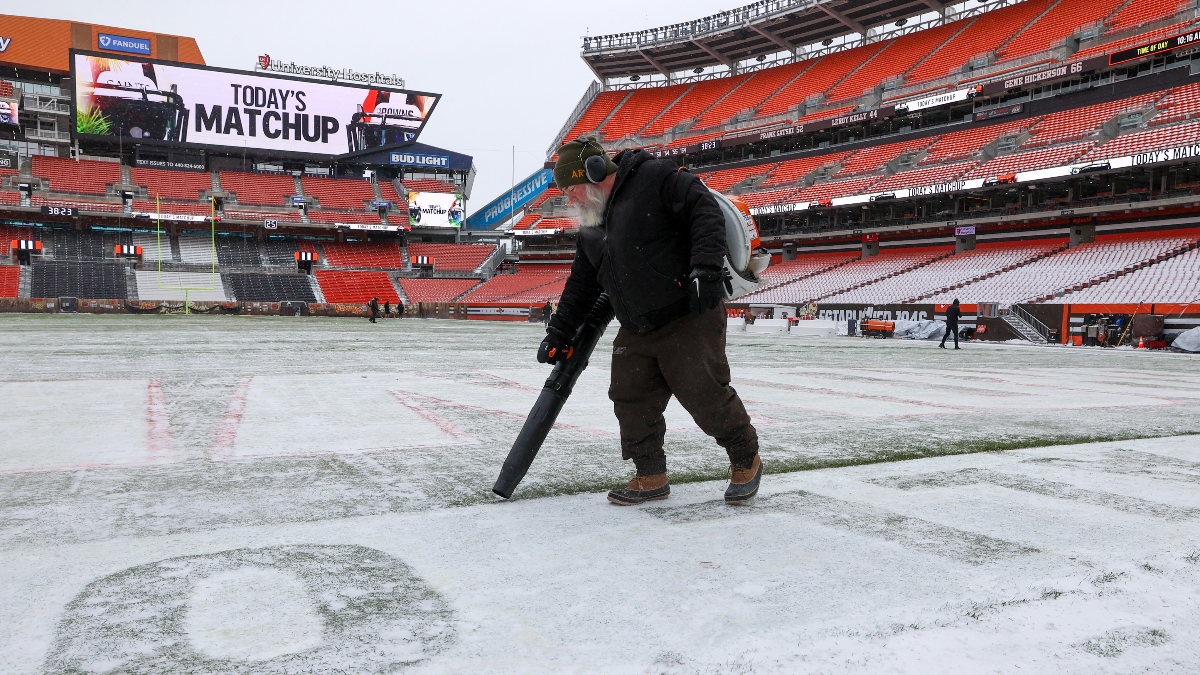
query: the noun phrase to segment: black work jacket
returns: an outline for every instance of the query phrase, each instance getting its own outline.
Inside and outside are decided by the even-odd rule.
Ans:
[[[962,313],[960,306],[951,304],[946,311],[946,323],[949,325],[957,326]]]
[[[720,269],[727,253],[725,219],[718,202],[701,180],[668,160],[655,159],[643,150],[624,151],[614,158],[619,167],[601,225],[580,228],[574,263],[551,325],[573,335],[601,292],[607,292],[622,326],[639,333],[650,332],[689,312],[689,275],[694,268]]]

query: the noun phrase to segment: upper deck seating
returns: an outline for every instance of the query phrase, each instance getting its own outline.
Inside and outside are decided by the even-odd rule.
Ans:
[[[604,140],[615,140],[628,135],[634,135],[687,90],[690,85],[674,85],[663,87],[651,87],[636,89],[604,125],[600,130]]]
[[[308,176],[303,176],[301,182],[306,196],[312,196],[318,200],[320,210],[335,210],[364,211],[369,203],[375,199],[374,191],[370,182],[362,179],[336,179]]]
[[[207,172],[176,171],[134,167],[130,170],[132,182],[146,188],[148,201],[154,203],[156,195],[160,199],[199,202],[201,193],[212,190],[212,176]]]
[[[399,282],[410,302],[450,302],[456,300],[480,283],[478,279],[430,279],[422,278],[418,279],[400,278]]]
[[[660,117],[649,124],[642,132],[642,136],[657,136],[687,120],[692,120],[729,93],[753,74],[741,74],[735,76],[698,82],[681,98],[669,107]]]
[[[811,60],[759,70],[746,79],[737,84],[731,93],[700,115],[694,128],[703,129],[722,124],[743,110],[752,110],[761,106],[766,99],[792,81],[799,75],[814,64]]]
[[[1096,144],[1090,141],[1073,144],[1026,151],[1000,156],[976,166],[966,177],[971,178],[985,178],[1035,170],[1073,163],[1089,151]]]
[[[221,171],[218,176],[223,190],[235,193],[237,204],[251,204],[280,207],[289,205],[289,198],[296,194],[293,176],[261,173],[256,174],[232,171]]]
[[[344,267],[358,267],[400,269],[404,267],[400,249],[394,242],[373,242],[341,243],[327,242],[323,244],[327,258],[326,263],[331,266]]]
[[[756,117],[762,117],[787,112],[806,100],[811,95],[825,92],[856,69],[870,67],[873,58],[885,47],[887,43],[874,43],[844,51],[832,53],[820,58],[815,65],[804,71],[803,76],[795,79],[788,85],[765,101],[758,110]]]
[[[906,77],[906,81],[914,83],[947,77],[951,71],[957,72],[975,56],[994,51],[1025,27],[1046,9],[1052,0],[1028,0],[989,12],[965,21],[972,23],[915,67]]]
[[[497,248],[493,245],[465,244],[446,244],[413,242],[408,245],[409,256],[429,256],[433,258],[435,269],[446,271],[464,271],[469,272],[478,268]]]
[[[73,193],[102,195],[106,194],[108,185],[119,183],[121,179],[120,163],[89,160],[78,160],[40,155],[32,155],[32,175],[48,180],[50,191]]]
[[[828,100],[835,101],[861,98],[865,91],[873,88],[884,81],[906,72],[937,49],[954,35],[962,27],[956,22],[950,24],[929,28],[898,37],[887,42],[887,46],[873,59],[869,67],[859,69],[832,89],[827,96]]]
[[[1078,28],[1105,19],[1127,0],[1090,0],[1086,2],[1072,2],[1069,0],[1056,4],[1001,49],[1000,59],[1014,59],[1045,51],[1060,44]]]

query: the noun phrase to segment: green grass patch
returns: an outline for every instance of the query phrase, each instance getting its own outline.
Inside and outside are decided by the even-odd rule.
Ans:
[[[777,460],[771,458],[769,452],[765,454],[764,474],[779,474],[906,461],[946,456],[996,452],[1044,447],[1136,440],[1200,434],[1200,432],[1181,432],[1173,431],[1165,434],[1122,433],[1098,435],[1078,434],[1034,437],[1030,436],[1008,437],[996,439],[969,439],[944,443],[934,443],[923,447],[869,452],[860,456],[829,458],[804,458]],[[618,477],[589,478],[566,481],[549,481],[517,488],[512,500],[530,499],[600,492],[612,489],[626,480]],[[723,466],[670,472],[670,481],[673,485],[728,479],[728,468]]]

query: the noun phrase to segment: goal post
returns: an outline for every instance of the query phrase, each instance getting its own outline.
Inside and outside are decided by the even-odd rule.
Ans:
[[[209,219],[210,227],[210,244],[211,260],[210,283],[206,286],[174,285],[167,285],[162,283],[162,263],[163,259],[162,248],[162,241],[161,196],[156,194],[156,229],[158,253],[157,272],[157,280],[159,288],[174,290],[182,290],[184,294],[184,304],[185,314],[190,314],[190,291],[209,291],[216,290],[218,281],[217,264],[217,255],[215,245],[215,199],[210,195],[210,215]]]

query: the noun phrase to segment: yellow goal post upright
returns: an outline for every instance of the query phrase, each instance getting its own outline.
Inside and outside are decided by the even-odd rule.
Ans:
[[[217,278],[217,256],[215,246],[215,198],[210,195],[210,250],[212,255],[211,259],[212,263],[210,281],[209,286],[171,286],[162,284],[162,255],[161,198],[160,194],[156,193],[156,228],[158,253],[157,270],[157,279],[159,288],[184,291],[184,304],[185,314],[190,314],[189,294],[191,290],[204,291],[216,290]]]

